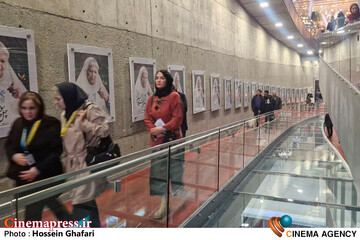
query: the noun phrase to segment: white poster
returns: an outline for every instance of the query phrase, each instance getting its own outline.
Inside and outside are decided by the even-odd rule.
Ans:
[[[286,97],[288,105],[290,102],[291,104],[291,93],[290,88],[287,88],[286,91]]]
[[[205,111],[206,111],[206,94],[205,71],[192,71],[192,75],[193,93],[193,114],[199,113]]]
[[[259,83],[259,85],[258,90],[259,88],[262,92],[263,95],[264,89],[264,85],[261,83]]]
[[[250,86],[249,82],[244,82],[244,107],[249,107],[250,105],[251,98],[250,93]]]
[[[110,49],[73,44],[67,44],[68,52],[68,63],[69,81],[75,83],[85,91],[89,97],[88,100],[94,103],[102,110],[103,114],[107,117],[109,122],[114,122],[115,120],[114,82],[113,75],[113,65],[112,50]]]
[[[295,101],[296,103],[300,102],[300,96],[299,91],[301,90],[297,89],[294,91],[296,91],[295,96]]]
[[[255,96],[257,92],[258,88],[257,90],[257,86],[256,82],[253,82],[252,85],[252,89],[251,87],[252,93],[251,97],[252,96]]]
[[[172,65],[168,65],[168,71],[169,71],[173,78],[173,84],[178,92],[180,92],[186,95],[185,90],[186,89],[185,82],[185,66]]]
[[[293,89],[295,88],[291,89],[291,103],[295,103],[295,89]]]
[[[269,94],[271,94],[270,91],[270,86],[267,84],[266,83],[264,91],[268,90],[269,92]]]
[[[286,89],[284,88],[285,87],[281,88],[281,93],[282,103],[285,104],[287,103],[286,93]]]
[[[235,109],[241,107],[242,87],[242,83],[240,79],[235,79],[234,84],[234,88],[235,94],[234,92],[235,98]]]
[[[220,109],[221,107],[221,85],[223,85],[219,83],[221,83],[220,75],[218,74],[212,74],[211,77],[210,81],[211,83],[211,111],[215,111]]]
[[[272,90],[268,92],[270,93],[268,94],[273,95],[274,92],[276,92],[276,87],[275,86],[271,86],[270,90],[271,89]]]
[[[230,77],[225,77],[224,80],[224,87],[225,105],[225,110],[229,109],[233,107],[232,92],[232,78]]]
[[[0,138],[7,136],[13,122],[19,115],[18,105],[20,96],[29,90],[36,92],[38,91],[37,85],[36,62],[34,39],[34,34],[32,30],[4,27],[0,27]]]
[[[135,58],[131,57],[129,58],[130,66],[130,74],[131,88],[132,110],[132,122],[135,122],[143,120],[147,102],[149,97],[154,93],[155,87],[155,83],[156,63],[155,59]]]

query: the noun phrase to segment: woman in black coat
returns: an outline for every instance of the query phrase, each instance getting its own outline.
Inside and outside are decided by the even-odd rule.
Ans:
[[[20,186],[40,180],[55,176],[63,173],[62,166],[60,159],[63,150],[62,145],[62,140],[60,135],[61,129],[60,121],[55,118],[48,116],[44,114],[44,104],[40,95],[34,92],[26,92],[20,97],[19,106],[20,117],[14,121],[5,145],[6,152],[9,162],[9,168],[7,174],[8,177],[16,181],[16,186]],[[70,216],[59,201],[57,199],[58,196],[53,196],[49,198],[26,206],[26,215],[25,220],[30,220],[37,221],[41,220],[43,210],[46,205],[53,211],[59,220],[69,220]],[[51,186],[45,186],[41,188],[30,190],[22,195],[30,194]]]

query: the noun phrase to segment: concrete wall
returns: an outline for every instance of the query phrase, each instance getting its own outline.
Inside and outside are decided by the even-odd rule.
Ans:
[[[313,67],[310,62],[303,62],[298,54],[270,36],[247,14],[235,0],[68,0],[0,0],[0,25],[34,30],[39,93],[46,98],[48,114],[56,116],[60,115],[52,104],[52,87],[57,83],[68,80],[66,44],[70,43],[109,48],[113,50],[116,115],[117,122],[111,124],[114,139],[119,143],[124,154],[136,151],[149,146],[149,137],[142,122],[132,123],[131,116],[129,57],[156,58],[158,69],[166,68],[170,64],[186,66],[186,90],[189,103],[191,102],[191,70],[205,70],[207,79],[207,96],[210,96],[209,80],[210,74],[215,73],[247,81],[287,87],[307,87],[312,85]],[[188,112],[189,135],[248,117],[252,115],[250,108],[233,109],[225,111],[223,107],[220,111],[210,112],[210,97],[207,101],[208,111],[193,116],[191,103]],[[3,149],[4,139],[0,139],[0,161],[5,162]]]

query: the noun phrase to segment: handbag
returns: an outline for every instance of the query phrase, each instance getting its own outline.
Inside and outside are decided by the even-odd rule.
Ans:
[[[95,147],[92,147],[88,146],[87,149],[87,155],[85,159],[87,166],[91,166],[100,163],[111,160],[112,159],[117,158],[121,156],[120,148],[119,148],[118,144],[112,142],[112,140],[110,136],[101,139],[99,146]]]
[[[178,137],[178,132],[174,131],[166,131],[163,141],[163,143],[165,143],[176,140]]]

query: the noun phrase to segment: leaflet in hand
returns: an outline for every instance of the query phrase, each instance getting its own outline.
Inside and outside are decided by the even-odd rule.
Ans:
[[[161,127],[165,125],[165,124],[161,118],[159,119],[155,122],[155,126],[157,127]]]

